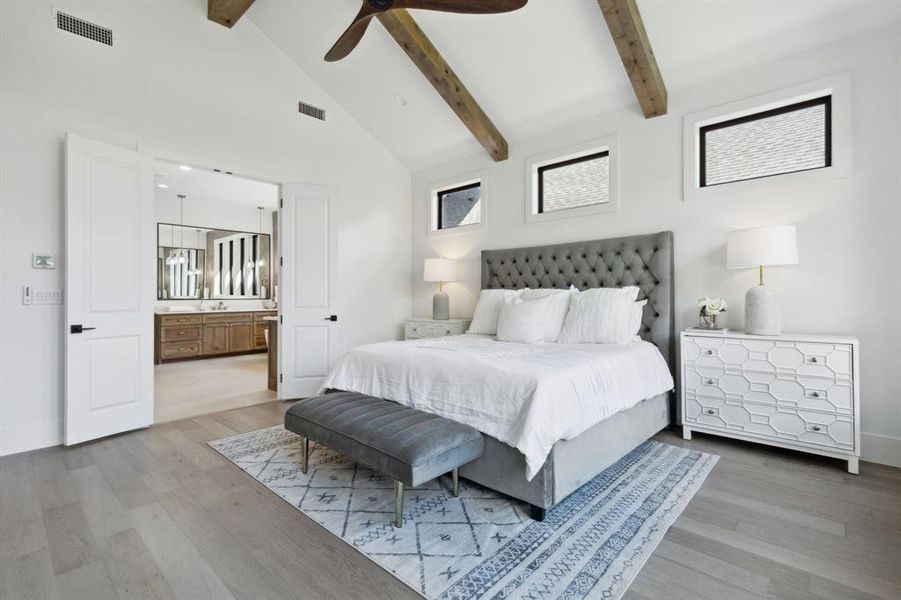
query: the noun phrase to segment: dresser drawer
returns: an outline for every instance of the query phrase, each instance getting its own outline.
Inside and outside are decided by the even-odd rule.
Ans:
[[[850,415],[854,410],[854,393],[852,381],[847,379],[788,375],[776,372],[746,371],[732,368],[728,369],[694,366],[685,366],[683,373],[683,384],[687,393],[707,397],[729,399],[830,413]]]
[[[175,342],[166,342],[162,343],[160,352],[163,359],[183,358],[197,356],[201,355],[201,343],[199,339],[195,341]]]
[[[439,337],[451,335],[458,335],[464,332],[463,322],[457,321],[449,321],[445,323],[438,321],[407,321],[405,327],[405,339],[415,339],[433,337]]]
[[[185,341],[199,340],[201,337],[201,327],[198,325],[195,326],[177,327],[165,327],[161,329],[161,338],[162,342]]]
[[[761,439],[820,449],[851,451],[855,450],[854,429],[854,419],[852,415],[832,414],[773,404],[761,404],[695,395],[686,392],[685,397],[683,420],[687,424],[721,431],[726,434],[733,432]]]
[[[767,339],[721,338],[710,336],[688,336],[683,338],[682,355],[685,363],[701,368],[713,368],[734,369],[835,378],[852,378],[852,345],[817,342],[801,342]]]
[[[202,316],[195,314],[188,314],[184,315],[160,315],[160,323],[163,327],[170,326],[193,325],[198,325],[202,323]]]

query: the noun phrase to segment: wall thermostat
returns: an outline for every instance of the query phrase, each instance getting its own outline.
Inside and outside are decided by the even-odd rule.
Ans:
[[[37,269],[56,269],[56,255],[52,254],[32,254],[32,268]]]

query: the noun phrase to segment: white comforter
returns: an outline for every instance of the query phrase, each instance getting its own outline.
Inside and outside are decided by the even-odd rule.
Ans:
[[[641,341],[625,345],[601,344],[524,344],[496,341],[492,336],[468,335],[376,343],[356,348],[342,357],[325,380],[323,387],[357,392],[394,401],[467,424],[516,448],[525,456],[529,481],[538,472],[556,441],[574,438],[592,426],[620,411],[673,388],[674,383],[663,357],[653,344]]]

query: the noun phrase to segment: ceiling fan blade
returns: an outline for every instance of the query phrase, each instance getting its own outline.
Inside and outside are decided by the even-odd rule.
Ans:
[[[391,4],[391,9],[417,9],[470,14],[488,14],[510,12],[524,7],[528,0],[394,0]]]
[[[364,2],[362,8],[351,23],[324,57],[326,62],[334,62],[342,59],[348,55],[359,43],[366,31],[373,16],[381,11],[372,7],[368,2]]]

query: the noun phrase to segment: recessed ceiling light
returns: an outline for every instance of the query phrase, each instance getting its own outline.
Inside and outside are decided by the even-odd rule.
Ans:
[[[406,106],[407,104],[407,99],[403,96],[399,94],[396,94],[394,98],[396,103],[401,106]]]
[[[166,189],[169,187],[168,185],[163,183],[159,183],[158,186],[160,188]]]
[[[187,165],[178,165],[178,168],[183,171],[191,171],[192,169],[193,168]]]

